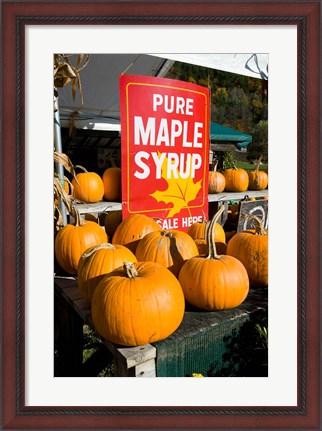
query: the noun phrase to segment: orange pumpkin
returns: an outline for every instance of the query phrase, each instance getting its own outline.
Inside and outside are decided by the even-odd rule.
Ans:
[[[91,305],[91,313],[94,326],[97,332],[104,338],[114,343],[127,346],[140,346],[167,338],[178,328],[182,321],[184,314],[185,301],[181,287],[175,276],[166,268],[154,262],[137,262],[135,263],[125,263],[123,268],[118,269],[104,276],[95,289]]]
[[[105,230],[109,238],[112,239],[116,229],[118,226],[122,221],[122,210],[114,210],[116,211],[111,211],[105,215],[104,222],[104,224]]]
[[[179,281],[182,287],[186,300],[193,305],[201,309],[211,311],[227,309],[233,308],[238,306],[244,301],[248,294],[249,288],[249,280],[247,272],[242,263],[237,259],[231,256],[217,254],[213,233],[214,226],[224,209],[222,205],[207,227],[208,256],[202,257],[195,257],[188,260],[183,265],[179,274]]]
[[[58,263],[63,270],[70,274],[77,274],[78,264],[81,255],[90,247],[99,244],[107,242],[107,236],[103,228],[95,222],[85,220],[81,218],[77,210],[75,210],[76,218],[75,223],[69,223],[59,230],[55,238],[54,246],[55,254]]]
[[[263,223],[256,215],[246,214],[242,216],[252,219],[255,225],[255,229],[250,229],[236,233],[230,240],[227,247],[227,254],[236,258],[244,265],[248,273],[250,284],[252,287],[268,286],[268,230],[263,229]]]
[[[80,166],[75,166],[75,168],[78,167],[84,170],[82,173],[78,173],[72,181],[73,189],[73,194],[74,198],[80,201],[87,203],[95,203],[101,201],[103,197],[104,191],[104,187],[103,182],[101,178],[97,173],[93,172],[89,172],[84,168]]]
[[[132,214],[124,219],[118,226],[116,229],[112,239],[112,244],[118,244],[127,246],[135,255],[136,248],[140,240],[147,234],[154,231],[160,231],[161,229],[157,222],[151,218],[143,214]]]
[[[125,261],[132,262],[136,262],[137,260],[134,254],[127,248],[121,245],[113,245],[109,243],[104,243],[99,245],[91,247],[84,252],[81,257],[78,264],[78,286],[83,297],[91,301],[95,289],[102,275],[110,272],[123,265]]]
[[[223,173],[226,182],[225,187],[225,191],[236,192],[242,192],[247,190],[249,182],[248,174],[247,173],[245,169],[235,167],[234,165],[234,168],[230,168],[225,170]]]
[[[121,187],[121,168],[117,167],[112,167],[105,169],[102,178],[104,186],[104,198],[108,201],[120,202],[122,198]]]
[[[218,160],[216,160],[212,171],[209,172],[208,189],[208,193],[212,194],[215,193],[220,193],[224,191],[226,182],[224,175],[221,172],[217,171]]]
[[[249,187],[248,185],[249,190],[263,190],[267,188],[268,184],[268,176],[266,172],[265,171],[261,171],[259,170],[261,162],[261,157],[260,157],[256,164],[255,169],[252,171],[248,172],[249,182]]]
[[[150,232],[141,239],[136,250],[136,256],[138,261],[150,261],[158,263],[166,267],[177,277],[182,266],[185,261],[190,258],[198,255],[198,248],[194,241],[187,233],[176,230],[170,230],[168,231],[160,231]]]

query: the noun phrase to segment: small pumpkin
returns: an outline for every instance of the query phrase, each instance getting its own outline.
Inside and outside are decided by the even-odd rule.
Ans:
[[[247,190],[249,182],[247,171],[241,168],[237,168],[234,164],[234,166],[235,167],[226,169],[223,173],[226,182],[225,187],[225,191],[236,192],[242,192]]]
[[[160,231],[150,232],[141,239],[136,249],[136,256],[138,261],[150,261],[158,263],[166,267],[177,277],[182,266],[187,259],[198,255],[198,249],[196,244],[192,238],[185,232],[177,230],[170,230],[168,231]]]
[[[217,254],[215,242],[213,238],[213,232],[214,226],[224,209],[223,204],[217,212],[207,227],[208,254],[204,257],[199,256],[187,260],[182,267],[179,276],[179,281],[182,287],[186,300],[191,304],[203,310],[211,311],[227,309],[233,308],[238,306],[244,301],[248,294],[249,288],[249,280],[247,272],[242,263],[237,259],[231,256]]]
[[[221,172],[217,171],[218,160],[216,160],[213,167],[213,171],[209,171],[208,190],[208,193],[212,194],[224,192],[226,181],[224,176]]]
[[[106,233],[107,233],[108,237],[112,239],[116,229],[118,226],[122,221],[122,210],[114,210],[116,211],[111,211],[105,215],[104,221],[104,225]]]
[[[122,197],[121,186],[121,168],[114,166],[116,167],[112,167],[105,169],[102,177],[104,188],[104,197],[107,201],[120,202]]]
[[[257,162],[254,170],[249,172],[248,171],[249,183],[249,187],[248,185],[249,190],[263,190],[267,188],[268,184],[268,176],[266,172],[265,171],[261,171],[259,170],[261,162],[261,157],[260,157]]]
[[[102,275],[108,273],[121,266],[122,266],[125,261],[132,262],[136,262],[137,260],[134,254],[127,248],[121,245],[113,245],[109,243],[104,243],[102,244],[91,247],[84,252],[81,257],[78,264],[78,286],[83,297],[88,300],[91,301],[95,289]]]
[[[184,315],[185,302],[183,293],[179,282],[173,274],[166,268],[154,262],[141,262],[131,263],[125,262],[123,267],[119,268],[104,276],[97,286],[94,292],[91,305],[91,313],[94,326],[97,332],[104,338],[114,343],[127,346],[139,346],[165,339],[175,331],[181,323]]]
[[[136,249],[139,242],[145,235],[151,232],[156,231],[160,231],[161,229],[157,222],[151,218],[143,214],[132,214],[127,217],[120,223],[116,229],[112,239],[112,244],[117,244],[124,245],[127,247],[135,254]]]
[[[75,168],[81,168],[84,172],[76,174],[72,181],[73,189],[73,194],[74,198],[80,201],[87,203],[95,203],[101,201],[103,197],[104,191],[104,187],[103,182],[101,178],[97,173],[93,172],[89,172],[81,166],[75,166]]]
[[[250,229],[236,233],[230,240],[227,247],[227,254],[236,258],[244,265],[248,273],[251,287],[262,287],[268,285],[268,230],[263,228],[263,221],[259,219],[256,215],[248,214],[243,214],[241,217],[253,220],[256,229]]]
[[[63,270],[70,274],[77,274],[78,264],[81,255],[90,247],[99,244],[107,242],[107,236],[103,228],[95,222],[85,220],[81,218],[79,212],[74,208],[76,218],[74,223],[66,224],[63,228],[59,230],[55,238],[54,246],[55,256],[58,263]]]

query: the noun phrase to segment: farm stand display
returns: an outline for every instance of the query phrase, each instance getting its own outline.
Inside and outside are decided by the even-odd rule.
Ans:
[[[230,376],[254,375],[252,358],[256,349],[256,324],[267,324],[267,284],[260,286],[250,278],[246,264],[227,252],[230,240],[251,221],[243,218],[246,213],[262,217],[263,223],[268,224],[268,191],[266,185],[257,186],[259,167],[231,166],[217,168],[217,151],[228,149],[238,152],[245,152],[253,137],[226,127],[218,128],[210,119],[211,104],[209,86],[152,76],[122,74],[116,79],[120,92],[120,106],[115,114],[101,112],[101,120],[85,126],[87,120],[81,109],[74,112],[72,128],[62,127],[62,152],[71,159],[67,174],[71,186],[59,203],[67,200],[67,224],[56,223],[56,239],[66,227],[82,219],[93,224],[102,237],[82,249],[72,270],[57,263],[62,262],[58,251],[55,264],[55,320],[58,373],[82,376],[84,365],[80,359],[83,327],[90,328],[110,354],[105,356],[114,362],[115,376],[151,377],[204,375],[209,376]],[[70,165],[81,166],[85,172],[77,176]],[[177,294],[166,311],[165,305],[175,290]],[[129,252],[116,259],[112,258],[119,249]],[[67,358],[68,370],[62,371],[62,356]],[[200,224],[204,232],[193,234],[193,228]],[[65,347],[69,338],[75,354]],[[226,138],[231,140],[228,145],[216,142]],[[232,347],[237,344],[239,349],[235,355]],[[89,89],[84,85],[84,101]],[[64,323],[70,327],[63,335]],[[83,182],[81,176],[87,176],[89,181]],[[196,301],[189,294],[195,292]],[[260,372],[266,374],[265,365]],[[101,60],[94,56],[94,63]],[[204,304],[198,300],[205,297]]]

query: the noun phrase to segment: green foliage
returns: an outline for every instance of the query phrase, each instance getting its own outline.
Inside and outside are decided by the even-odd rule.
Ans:
[[[247,160],[257,160],[262,154],[262,160],[267,163],[268,157],[268,120],[263,120],[254,126],[251,134],[253,138],[251,143],[249,145],[247,151]]]
[[[168,73],[167,77],[195,83],[210,88],[211,94],[211,121],[217,122],[223,125],[234,128],[242,132],[251,134],[257,124],[262,121],[267,121],[268,115],[268,104],[266,94],[266,82],[259,79],[222,71],[179,62],[176,61]]]
[[[218,152],[214,152],[214,156],[218,161],[217,171],[221,171],[221,172],[225,170],[233,167],[235,163],[234,153],[231,151],[224,152],[222,151],[216,151]]]

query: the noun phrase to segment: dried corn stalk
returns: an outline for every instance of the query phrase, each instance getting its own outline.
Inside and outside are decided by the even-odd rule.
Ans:
[[[54,99],[55,105],[58,98],[58,93],[56,88],[61,88],[65,86],[70,84],[71,86],[73,100],[75,100],[77,87],[78,87],[81,101],[81,107],[83,104],[83,94],[81,81],[80,77],[80,73],[87,65],[90,59],[90,54],[77,54],[76,66],[72,64],[71,59],[74,55],[62,54],[54,54],[54,85],[55,89],[54,94]]]

